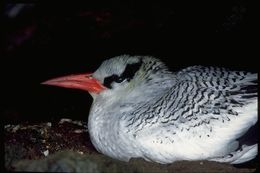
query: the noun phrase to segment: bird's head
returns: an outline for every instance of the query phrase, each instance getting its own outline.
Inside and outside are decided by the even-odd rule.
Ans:
[[[146,56],[134,56],[122,55],[104,61],[97,70],[93,73],[87,73],[67,76],[55,78],[41,83],[44,84],[62,87],[79,89],[87,91],[94,97],[97,95],[112,95],[115,93],[128,93],[134,89],[142,87],[148,87],[154,84],[160,84],[160,80],[162,80],[170,73],[164,64],[159,60],[155,58]]]

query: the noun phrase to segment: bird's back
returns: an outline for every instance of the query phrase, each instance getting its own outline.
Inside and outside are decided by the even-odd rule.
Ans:
[[[142,147],[143,157],[148,160],[152,160],[163,163],[169,163],[178,160],[212,159],[225,156],[241,148],[242,144],[237,140],[252,126],[257,122],[257,74],[238,71],[232,71],[222,68],[213,67],[193,66],[182,70],[175,74],[175,82],[171,89],[165,91],[165,93],[150,101],[144,104],[138,104],[135,109],[127,119],[127,123],[123,123],[128,129],[129,133],[133,134]],[[235,158],[228,160],[216,160],[221,161],[238,163],[239,158]]]

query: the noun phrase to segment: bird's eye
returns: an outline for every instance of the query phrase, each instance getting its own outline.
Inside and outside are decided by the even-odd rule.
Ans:
[[[120,82],[124,81],[125,78],[121,77],[120,77],[117,75],[112,75],[108,77],[107,76],[104,80],[104,84],[103,82],[104,86],[106,86],[108,88],[112,88],[111,85],[113,82],[122,83]]]
[[[115,82],[120,83],[125,80],[124,79],[123,77],[119,77],[115,79]]]
[[[111,89],[112,88],[112,84],[113,82],[120,83],[124,81],[125,80],[129,81],[128,82],[133,78],[135,74],[140,68],[142,64],[142,61],[139,61],[139,62],[131,64],[127,64],[127,65],[123,73],[119,76],[115,74],[112,75],[105,78],[104,79],[103,85],[106,86],[106,87]]]

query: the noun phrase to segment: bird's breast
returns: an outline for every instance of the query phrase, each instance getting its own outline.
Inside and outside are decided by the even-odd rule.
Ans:
[[[111,111],[115,109],[112,109],[104,107],[102,108],[98,105],[94,105],[91,109],[89,116],[88,125],[90,137],[93,144],[98,151],[113,158],[126,161],[133,157],[135,157],[139,154],[136,153],[138,148],[134,146],[134,142],[130,139],[133,138],[128,134],[124,133],[125,130],[122,130],[120,124],[119,112],[115,111]]]

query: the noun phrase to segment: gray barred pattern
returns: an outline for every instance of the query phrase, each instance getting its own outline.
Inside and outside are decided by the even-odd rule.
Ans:
[[[224,122],[229,121],[231,116],[238,116],[239,112],[235,111],[234,108],[242,106],[249,103],[257,98],[257,75],[252,73],[237,71],[230,71],[223,68],[213,67],[193,66],[182,70],[176,74],[176,84],[171,89],[167,90],[163,96],[159,96],[150,102],[148,101],[144,104],[135,105],[135,109],[127,119],[128,124],[125,126],[128,128],[128,132],[137,132],[147,127],[151,127],[155,124],[164,124],[164,126],[172,126],[177,129],[180,123],[188,130],[191,128],[205,124],[209,124],[211,120],[216,120]]]

